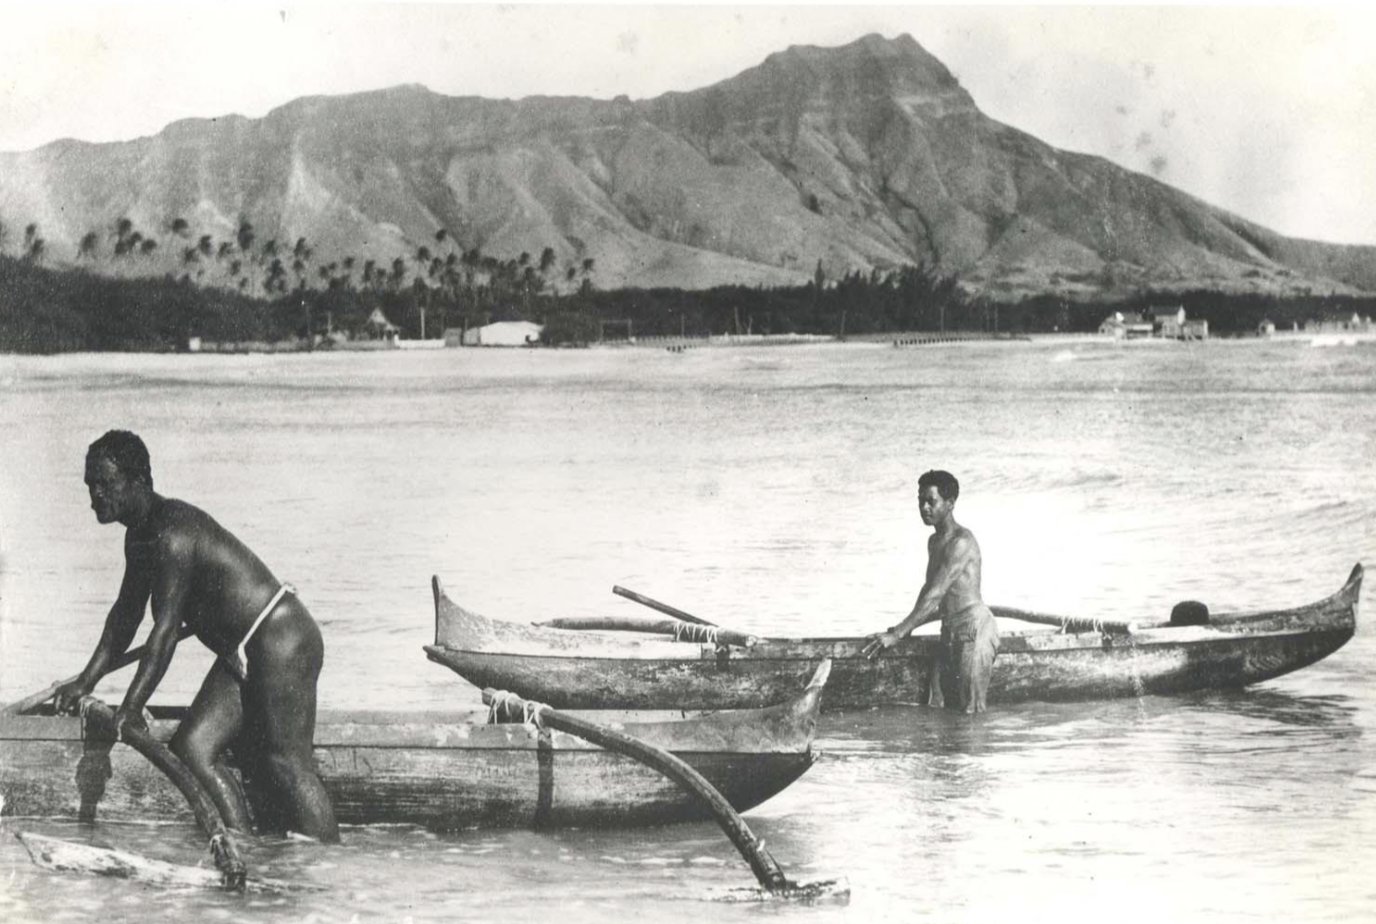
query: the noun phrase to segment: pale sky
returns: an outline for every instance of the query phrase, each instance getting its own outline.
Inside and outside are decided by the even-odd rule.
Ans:
[[[1288,235],[1376,245],[1376,16],[1367,5],[1288,6],[1092,5],[1041,7],[997,3],[958,7],[926,5],[481,5],[454,3],[127,3],[0,3],[0,151],[27,150],[64,137],[106,142],[154,134],[176,119],[236,113],[255,118],[301,95],[347,93],[417,82],[443,94],[509,98],[537,95],[650,98],[664,92],[694,90],[727,78],[794,44],[841,45],[874,31],[891,38],[905,32],[949,67],[986,114],[1065,149],[1105,156]]]

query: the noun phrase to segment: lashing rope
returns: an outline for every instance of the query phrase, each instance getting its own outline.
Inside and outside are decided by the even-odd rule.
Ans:
[[[678,621],[674,623],[673,636],[675,641],[683,641],[698,642],[718,645],[718,639],[719,627],[695,624]]]
[[[1092,631],[1102,634],[1108,634],[1108,630],[1103,620],[1096,618],[1074,617],[1062,617],[1059,631],[1061,635],[1072,631],[1072,626],[1078,627],[1073,631],[1082,631],[1086,625]]]
[[[489,710],[488,724],[501,724],[498,719],[503,710],[514,712],[512,700],[520,703],[522,716],[521,724],[530,728],[543,729],[542,710],[542,704],[527,701],[508,691],[496,691],[493,695]]]

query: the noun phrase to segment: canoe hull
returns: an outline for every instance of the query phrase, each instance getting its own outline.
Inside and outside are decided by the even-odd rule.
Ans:
[[[315,762],[341,824],[415,824],[438,830],[480,827],[630,826],[705,819],[712,817],[696,798],[657,772],[629,758],[589,745],[576,737],[520,725],[477,726],[426,721],[403,722],[393,715],[365,721],[323,722],[317,726]],[[81,720],[68,717],[5,717],[0,717],[0,791],[4,815],[90,821],[193,821],[180,793],[141,756],[125,745],[84,737]],[[816,696],[809,705],[779,707],[771,720],[752,715],[736,716],[737,729],[684,722],[660,735],[646,726],[624,725],[622,729],[668,748],[705,776],[739,812],[749,809],[784,789],[811,766]],[[272,827],[272,808],[250,780],[246,789],[259,827]],[[166,740],[174,732],[176,721],[157,721],[153,733]]]
[[[739,709],[788,698],[801,688],[819,658],[833,659],[824,705],[829,709],[926,702],[939,654],[939,641],[933,636],[909,637],[872,662],[862,656],[863,638],[764,639],[752,647],[719,651],[706,644],[619,642],[604,636],[563,632],[557,645],[523,625],[490,621],[474,628],[470,621],[487,619],[453,605],[437,588],[437,645],[426,646],[427,655],[479,686],[498,686],[558,708],[697,709]],[[1340,648],[1354,634],[1363,571],[1359,564],[1344,588],[1328,599],[1296,609],[1260,613],[1215,615],[1208,626],[1146,628],[1129,634],[1039,632],[1003,635],[987,698],[991,704],[1093,700],[1238,687],[1270,679],[1314,663]]]

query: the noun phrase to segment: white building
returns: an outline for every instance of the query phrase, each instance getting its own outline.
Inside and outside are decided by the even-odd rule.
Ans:
[[[462,346],[504,346],[509,347],[535,345],[539,343],[542,325],[526,321],[508,321],[506,322],[495,322],[481,327],[471,328],[462,333]],[[450,342],[450,337],[446,335],[446,342]]]

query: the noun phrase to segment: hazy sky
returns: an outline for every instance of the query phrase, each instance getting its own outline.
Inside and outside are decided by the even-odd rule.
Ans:
[[[177,118],[237,113],[255,118],[300,95],[345,93],[415,82],[446,94],[515,98],[534,94],[651,97],[670,90],[691,90],[728,78],[792,44],[840,45],[873,31],[891,37],[907,32],[949,67],[985,113],[1058,147],[1103,155],[1289,235],[1376,245],[1376,71],[1371,46],[1376,33],[1376,13],[1358,6],[1037,6],[615,5],[494,5],[398,3],[81,3],[49,1],[0,5],[0,151],[26,150],[63,137],[105,142],[153,134]]]

